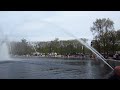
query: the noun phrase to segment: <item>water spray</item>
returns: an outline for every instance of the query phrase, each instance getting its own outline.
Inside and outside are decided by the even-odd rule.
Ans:
[[[62,30],[64,30],[64,32],[70,36],[75,38],[77,40],[82,44],[92,51],[95,55],[96,55],[108,66],[113,70],[114,70],[112,66],[105,61],[106,59],[96,50],[92,47],[90,46],[81,39],[79,39],[71,33],[66,30],[65,29],[61,27]]]
[[[0,37],[0,61],[3,60],[10,60],[10,56],[9,54],[8,43],[9,45],[7,35],[4,34],[2,30],[0,32],[1,39]]]

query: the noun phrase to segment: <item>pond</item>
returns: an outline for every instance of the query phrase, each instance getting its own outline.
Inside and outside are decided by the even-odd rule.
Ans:
[[[98,61],[92,60],[82,60],[64,59],[48,58],[32,57],[28,58],[22,57],[18,57],[20,58],[13,58],[13,60],[9,61],[0,61],[0,79],[103,79],[107,74],[111,72],[111,69],[102,63]]]

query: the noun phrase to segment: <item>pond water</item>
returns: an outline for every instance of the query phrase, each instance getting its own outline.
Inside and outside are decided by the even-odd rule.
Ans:
[[[94,60],[82,60],[64,59],[46,58],[32,57],[30,58],[20,57],[18,58],[14,58],[13,60],[9,61],[0,61],[0,79],[103,79],[107,74],[111,72],[111,69],[102,63]]]

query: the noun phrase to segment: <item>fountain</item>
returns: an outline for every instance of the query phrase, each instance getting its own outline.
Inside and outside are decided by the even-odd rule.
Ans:
[[[9,52],[7,44],[7,37],[4,36],[4,34],[0,33],[0,61],[3,61],[10,60]]]
[[[101,60],[108,66],[113,70],[114,70],[112,66],[111,66],[107,63],[105,58],[96,50],[92,47],[90,46],[81,39],[79,39],[71,33],[70,33],[64,28],[55,24],[56,23],[53,23],[46,21],[39,20],[40,22],[49,24],[61,29],[62,31],[63,29],[63,32],[72,37],[79,41],[79,42],[85,46],[90,50],[98,57],[101,59],[99,60]],[[33,47],[35,51],[36,53],[36,51],[34,47],[33,45]]]

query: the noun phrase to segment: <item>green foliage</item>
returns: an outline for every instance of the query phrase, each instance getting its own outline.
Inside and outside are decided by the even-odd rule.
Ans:
[[[39,52],[50,53],[55,52],[61,55],[64,55],[73,54],[71,55],[79,53],[83,53],[82,46],[77,40],[73,40],[59,41],[59,39],[55,39],[54,41],[49,42],[49,44],[45,44],[43,49],[43,45],[42,47],[40,43],[38,43],[39,51],[38,49]],[[85,51],[88,52],[90,51],[85,48]],[[43,51],[47,50],[46,51],[46,52]],[[46,43],[48,43],[47,41]]]
[[[92,41],[93,43],[93,45],[91,45],[101,53],[108,54],[115,54],[115,51],[117,51],[119,47],[118,43],[117,45],[116,42],[120,40],[120,32],[119,30],[117,31],[114,30],[114,22],[108,18],[109,19],[102,18],[104,19],[96,19],[95,23],[94,21],[93,23],[93,27],[91,27],[91,32],[92,32],[94,36],[94,40]]]

